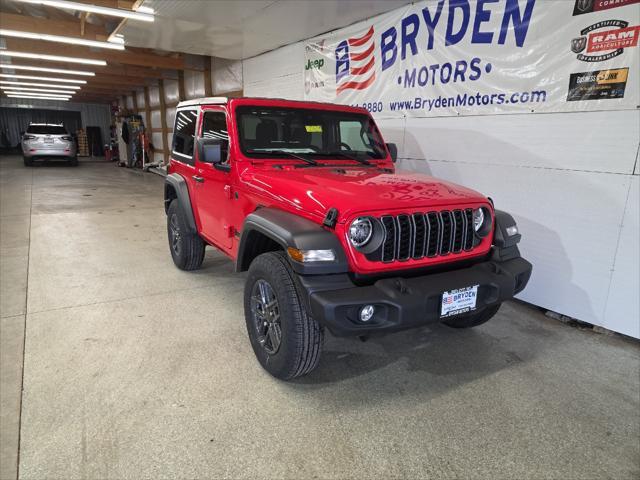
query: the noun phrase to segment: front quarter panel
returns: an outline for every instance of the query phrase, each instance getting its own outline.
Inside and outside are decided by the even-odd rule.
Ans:
[[[244,223],[238,251],[237,264],[237,270],[242,270],[250,236],[250,232],[255,231],[262,233],[278,243],[285,250],[290,247],[302,250],[325,250],[329,249],[334,251],[336,258],[333,262],[320,262],[302,263],[289,259],[295,272],[302,274],[326,274],[345,273],[349,270],[348,260],[337,236],[316,223],[288,212],[272,208],[263,208],[248,215]]]

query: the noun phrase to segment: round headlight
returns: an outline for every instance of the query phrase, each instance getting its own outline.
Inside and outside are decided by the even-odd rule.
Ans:
[[[490,212],[486,208],[483,207],[473,210],[473,226],[477,236],[482,238],[486,236],[490,233],[492,226],[492,218]]]
[[[474,230],[477,232],[481,229],[484,222],[484,212],[482,208],[478,208],[473,211],[473,222]]]
[[[348,235],[350,241],[354,247],[358,248],[367,244],[370,240],[372,236],[373,230],[372,224],[369,218],[365,217],[358,217],[350,224]]]

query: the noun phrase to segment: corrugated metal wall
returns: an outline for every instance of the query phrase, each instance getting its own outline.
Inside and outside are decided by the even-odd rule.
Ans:
[[[56,110],[77,111],[81,113],[82,127],[93,126],[97,126],[101,128],[102,137],[105,142],[108,138],[111,119],[110,106],[102,104],[79,103],[32,99],[15,99],[2,97],[0,100],[0,107],[5,107]],[[16,138],[10,138],[12,145],[20,141]]]

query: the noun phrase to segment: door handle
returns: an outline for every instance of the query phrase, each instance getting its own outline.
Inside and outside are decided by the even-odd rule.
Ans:
[[[204,178],[200,176],[194,175],[191,178],[197,182],[202,183],[204,182]]]

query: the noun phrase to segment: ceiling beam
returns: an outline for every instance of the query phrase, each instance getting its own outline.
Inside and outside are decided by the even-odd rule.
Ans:
[[[133,7],[136,2],[129,0],[74,0],[80,3],[90,4],[103,7],[124,9],[125,10],[133,10]]]
[[[126,85],[116,85],[102,84],[98,83],[96,84],[92,84],[82,85],[79,92],[84,92],[89,91],[97,93],[123,92],[124,93],[129,94],[132,88],[137,88],[136,86]]]
[[[63,36],[68,36],[81,38],[91,40],[104,41],[108,38],[109,34],[103,27],[85,23],[84,28],[84,36],[81,32],[82,28],[80,20],[72,21],[51,19],[12,14],[8,13],[3,13],[0,17],[0,28],[25,32]]]
[[[143,49],[135,49],[128,47],[123,51],[108,50],[95,51],[87,47],[81,46],[61,44],[27,39],[5,38],[8,50],[13,50],[32,53],[79,57],[131,65],[169,69],[176,69],[180,70],[184,69],[184,60],[180,54],[171,54],[167,56],[158,55]]]
[[[153,85],[154,81],[153,79],[148,80],[141,77],[129,77],[106,75],[99,74],[94,77],[85,77],[88,86],[101,84],[109,86],[117,86],[121,85],[134,86],[138,86],[142,87],[146,86]]]
[[[13,57],[10,59],[3,59],[1,63],[9,63],[17,65],[23,65],[50,68],[65,68],[69,69],[90,71],[98,74],[102,73],[112,75],[121,76],[151,78],[161,79],[160,78],[177,80],[178,76],[177,71],[173,70],[159,69],[129,65],[120,65],[110,64],[106,66],[82,65],[74,65],[72,66],[65,62],[53,62]]]

